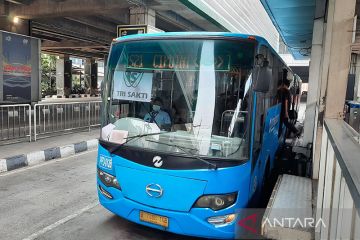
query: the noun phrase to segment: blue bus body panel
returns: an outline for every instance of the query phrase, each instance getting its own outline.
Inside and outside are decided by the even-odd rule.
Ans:
[[[259,174],[258,168],[254,168],[254,166],[252,166],[251,170],[249,190],[249,194],[251,197],[251,202],[254,202],[254,194],[257,189],[259,178],[258,174]],[[254,151],[253,153],[254,145],[255,125],[254,121],[256,116],[256,107],[257,109],[256,103],[253,107],[252,112],[252,120],[253,118],[251,125],[251,139],[250,154],[250,158],[253,165],[254,159]],[[257,103],[257,97],[256,93],[253,93],[253,102]]]
[[[206,222],[207,217],[215,215],[211,209],[193,209],[189,212],[182,212],[165,210],[144,205],[128,199],[124,197],[121,191],[110,189],[106,190],[114,196],[114,200],[111,200],[105,197],[99,191],[98,193],[100,204],[110,211],[130,221],[143,225],[161,230],[168,231],[179,234],[201,237],[206,237],[212,239],[216,238],[223,239],[233,239],[235,236],[235,223],[219,228],[217,228]],[[160,226],[142,221],[139,220],[140,211],[143,211],[162,216],[165,216],[169,218],[169,227],[166,229]],[[220,216],[229,213],[233,213],[233,209],[226,209],[217,212]],[[102,183],[98,183],[103,187],[105,187]]]
[[[278,104],[268,109],[267,111],[264,130],[263,145],[263,156],[265,160],[269,159],[270,161],[270,170],[273,169],[274,165],[274,160],[276,152],[279,146],[279,136],[278,138],[280,124],[280,120],[281,104]],[[263,164],[266,166],[267,162],[266,164]]]
[[[250,179],[251,165],[250,160],[236,167],[223,168],[216,170],[209,170],[205,169],[197,170],[170,170],[154,168],[141,165],[128,160],[116,155],[112,155],[99,144],[98,159],[103,156],[112,158],[112,164],[111,168],[104,168],[100,166],[98,161],[97,167],[104,171],[117,177],[122,190],[111,187],[106,187],[98,178],[98,184],[112,195],[115,199],[108,199],[98,191],[100,203],[106,208],[118,215],[137,223],[160,229],[182,234],[202,237],[221,238],[230,238],[234,237],[235,223],[222,227],[215,227],[207,222],[207,218],[234,213],[238,209],[247,207],[249,198],[248,188]],[[203,195],[210,194],[219,194],[234,193],[235,191],[238,195],[236,203],[227,208],[217,211],[206,208],[195,208],[193,207],[197,199]],[[139,211],[144,211],[155,214],[168,217],[169,219],[169,228],[165,229],[159,226],[153,224],[140,221],[139,216]],[[148,196],[145,190],[147,185],[152,183],[159,184],[163,187],[164,192],[162,198],[155,198]]]
[[[148,171],[144,171],[128,167],[116,166],[116,175],[122,187],[123,196],[129,199],[133,199],[140,203],[158,208],[167,209],[177,211],[189,211],[192,206],[199,196],[203,195],[207,182],[203,180],[191,179],[160,173],[156,173]],[[164,190],[163,195],[157,198],[149,196],[146,192],[145,189],[147,185],[152,184],[159,184]]]
[[[275,155],[278,149],[280,144],[278,135],[279,133],[280,119],[281,103],[267,109],[266,116],[264,123],[264,129],[263,133],[262,146],[260,151],[257,157],[257,161],[251,161],[255,164],[252,168],[251,181],[249,192],[250,192],[252,206],[256,206],[260,200],[261,194],[263,190],[264,185],[264,181],[268,180],[266,174],[266,168],[269,167],[267,174],[271,174],[270,173],[274,167]],[[255,129],[255,124],[252,124],[252,139],[254,139]],[[255,104],[253,111],[253,119],[255,119],[256,106]],[[257,97],[255,92],[253,98],[256,103]],[[251,160],[254,156],[252,150],[251,155]],[[253,146],[250,147],[253,149]]]
[[[261,40],[266,41],[265,39],[259,36],[255,35],[243,34],[239,33],[227,32],[161,32],[157,33],[153,33],[135,34],[119,37],[115,39],[118,41],[126,40],[130,39],[132,40],[151,37],[189,37],[194,36],[194,37],[198,36],[201,37],[205,36],[212,37],[228,37],[245,38],[254,37]]]
[[[118,166],[136,169],[140,171],[151,172],[155,174],[164,174],[186,178],[207,181],[207,185],[204,191],[204,194],[208,194],[216,192],[221,193],[227,193],[236,191],[241,188],[250,175],[250,161],[247,162],[235,167],[223,168],[216,170],[201,169],[187,170],[169,170],[158,168],[154,168],[135,163],[119,156],[115,155],[111,155],[106,149],[99,145],[98,155],[101,156],[111,157],[113,160],[113,165],[112,169],[102,168],[98,165],[101,169],[113,175],[117,174],[115,173],[116,166]],[[152,163],[152,158],[148,160]]]
[[[155,33],[137,34],[129,35],[121,37],[116,38],[116,42],[135,40],[147,39],[152,38],[166,38],[175,37],[184,38],[195,37],[193,38],[200,37],[229,37],[243,39],[249,39],[249,37],[253,38],[258,42],[261,44],[265,45],[270,46],[266,39],[260,36],[244,34],[227,32],[164,32],[162,33]]]
[[[275,155],[279,146],[279,141],[278,137],[280,121],[280,117],[281,105],[279,104],[268,109],[266,113],[266,118],[264,123],[264,127],[262,147],[259,156],[259,158],[256,164],[255,168],[257,172],[258,179],[256,193],[254,194],[257,201],[260,201],[260,198],[265,186],[265,181],[269,181],[268,177],[274,167]]]

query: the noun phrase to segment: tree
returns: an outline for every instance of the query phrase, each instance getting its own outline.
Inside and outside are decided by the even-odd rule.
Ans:
[[[56,88],[56,56],[42,53],[41,56],[41,67],[42,71],[41,82],[41,87],[42,97],[44,97],[47,95],[54,95],[57,93]]]

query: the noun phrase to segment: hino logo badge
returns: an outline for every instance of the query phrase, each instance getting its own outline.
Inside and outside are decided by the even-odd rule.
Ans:
[[[162,166],[163,162],[161,157],[159,156],[155,156],[153,159],[154,166],[159,168],[160,167]]]
[[[159,198],[160,197],[163,195],[163,191],[162,187],[158,184],[151,183],[146,186],[146,193],[151,197]]]

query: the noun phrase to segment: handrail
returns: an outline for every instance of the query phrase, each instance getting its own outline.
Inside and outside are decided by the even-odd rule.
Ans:
[[[31,109],[31,104],[7,104],[5,105],[0,105],[1,114],[0,117],[0,141],[17,141],[24,138],[29,137],[29,141],[32,142],[32,129],[31,118],[32,114]],[[10,111],[14,115],[10,115]],[[13,120],[10,122],[10,118]],[[6,126],[3,126],[5,122]],[[15,115],[16,111],[16,117]]]
[[[100,107],[101,101],[97,100],[92,101],[63,102],[38,103],[34,105],[34,140],[36,141],[39,135],[48,136],[55,135],[60,133],[71,132],[75,130],[81,130],[87,129],[90,131],[92,127],[101,125],[99,119],[100,113]]]
[[[35,105],[39,106],[54,105],[65,105],[78,104],[95,103],[100,103],[103,101],[99,100],[94,100],[92,101],[85,101],[69,102],[56,102],[42,103],[38,103]]]
[[[353,199],[358,212],[360,215],[360,145],[355,139],[360,136],[354,129],[343,120],[327,119],[325,122],[325,128],[327,132],[330,142],[334,150],[335,155],[340,167]]]
[[[325,126],[322,134],[322,138],[320,158],[319,175],[317,194],[316,213],[316,217],[317,221],[322,220],[325,226],[319,225],[315,227],[315,239],[359,239],[360,232],[356,230],[360,228],[360,145],[358,141],[359,134],[346,123],[342,120],[330,119],[326,119],[324,125]]]
[[[57,134],[70,133],[75,130],[78,131],[86,129],[90,131],[92,127],[96,127],[100,125],[100,118],[101,100],[93,100],[89,101],[59,102],[42,102],[35,104],[32,109],[31,104],[12,104],[0,105],[0,144],[28,139],[31,143],[33,137],[36,142],[38,135],[47,136],[53,136]]]
[[[29,104],[10,104],[6,105],[0,105],[0,107],[15,107],[24,106],[25,107],[26,106],[27,107],[31,105]]]

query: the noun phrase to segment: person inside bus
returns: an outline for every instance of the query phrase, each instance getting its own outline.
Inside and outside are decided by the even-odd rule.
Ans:
[[[290,83],[290,82],[286,77],[282,82],[281,86],[278,88],[277,93],[277,99],[278,103],[281,103],[280,125],[280,132],[282,128],[283,123],[289,131],[293,133],[298,137],[300,136],[300,132],[289,120],[289,107],[291,103],[291,94],[289,89]]]
[[[145,115],[144,120],[144,121],[152,123],[156,123],[159,127],[161,129],[169,129],[171,126],[171,120],[170,116],[167,112],[162,109],[163,107],[163,102],[161,98],[157,97],[153,99],[152,104],[152,110]]]

